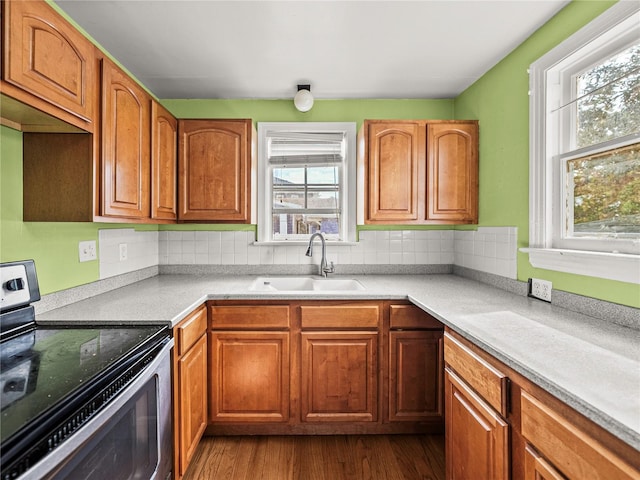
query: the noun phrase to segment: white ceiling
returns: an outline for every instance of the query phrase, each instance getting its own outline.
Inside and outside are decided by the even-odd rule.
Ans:
[[[292,98],[299,83],[310,83],[315,98],[339,99],[352,98],[453,98],[474,82],[567,4],[569,0],[504,0],[324,1],[292,0],[288,1],[148,0],[55,0],[60,7],[127,68],[159,98]]]

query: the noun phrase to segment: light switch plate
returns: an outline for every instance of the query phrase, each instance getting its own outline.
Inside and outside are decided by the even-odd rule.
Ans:
[[[79,242],[79,262],[85,262],[95,260],[97,259],[97,252],[96,243],[95,239],[90,241],[83,241]]]
[[[128,256],[127,245],[126,243],[123,243],[119,244],[119,261],[123,261],[127,260]]]

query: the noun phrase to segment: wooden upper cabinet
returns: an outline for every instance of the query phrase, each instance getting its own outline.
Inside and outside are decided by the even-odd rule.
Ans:
[[[177,133],[178,126],[177,120],[164,108],[155,101],[151,101],[152,124],[151,139],[151,218],[175,221],[177,217]]]
[[[427,219],[432,220],[452,220],[464,223],[477,223],[478,219],[478,125],[475,121],[467,123],[439,123],[427,125],[427,159],[428,171],[427,176],[428,186]]]
[[[3,92],[48,113],[57,116],[56,108],[71,115],[71,122],[88,131],[93,131],[93,125],[98,92],[97,92],[96,74],[97,68],[95,47],[80,33],[50,6],[46,2],[9,0],[2,2],[3,24],[3,80],[37,97],[34,101],[16,91]],[[36,99],[44,100],[48,103],[40,102]],[[47,108],[47,103],[55,108]],[[63,112],[64,119],[69,120]],[[74,117],[81,122],[73,121]]]
[[[150,217],[150,97],[144,90],[119,68],[109,60],[103,58],[102,70],[102,215],[137,219]]]
[[[424,162],[420,161],[421,154],[419,150],[424,142],[420,127],[417,123],[388,123],[371,123],[367,126],[369,155],[368,160],[369,173],[368,184],[368,214],[369,220],[418,221],[424,193]]]
[[[478,121],[389,120],[366,120],[360,134],[359,169],[360,183],[364,196],[364,214],[361,220],[368,224],[455,224],[478,223]]]
[[[252,120],[179,120],[179,219],[185,221],[208,221],[242,223],[250,223],[250,182],[253,134]]]

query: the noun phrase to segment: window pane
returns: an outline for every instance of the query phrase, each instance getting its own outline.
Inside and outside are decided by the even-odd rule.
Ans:
[[[305,208],[305,189],[298,189],[276,190],[274,187],[273,196],[273,209],[292,208]]]
[[[576,105],[578,119],[576,144],[577,148],[588,146],[640,131],[640,43],[622,52],[602,63],[594,67],[577,77],[577,99]]]
[[[638,236],[640,232],[640,143],[621,149],[583,158],[567,161],[569,194],[573,196],[573,201],[567,203],[573,206],[574,235],[587,234],[609,235],[620,234]]]
[[[273,185],[285,185],[290,184],[303,185],[305,182],[305,168],[273,168]]]
[[[339,233],[339,214],[325,214],[321,215],[313,214],[280,214],[274,213],[272,217],[273,221],[273,228],[274,240],[282,239],[289,235],[311,234],[320,231],[326,234],[335,236]]]
[[[339,174],[337,166],[328,166],[324,167],[309,167],[307,172],[308,177],[307,182],[310,184],[338,184],[339,180]]]
[[[314,209],[330,209],[337,210],[339,207],[339,191],[308,191],[308,201],[307,208]]]

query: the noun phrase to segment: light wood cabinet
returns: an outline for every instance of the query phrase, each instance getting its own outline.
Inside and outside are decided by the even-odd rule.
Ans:
[[[49,5],[43,1],[28,1],[8,0],[2,2],[3,52],[2,87],[3,97],[2,116],[12,117],[18,123],[25,126],[24,130],[36,131],[38,122],[48,123],[46,118],[9,100],[5,106],[5,99],[10,97],[26,105],[49,114],[86,131],[94,132],[98,97],[96,51],[92,43],[88,40]],[[61,123],[56,125],[64,129]]]
[[[414,305],[390,305],[389,310],[390,321],[389,346],[389,386],[388,393],[389,405],[389,422],[424,422],[442,424],[444,411],[443,354],[443,325]]]
[[[245,223],[250,223],[251,219],[250,205],[251,201],[251,173],[255,136],[251,120],[179,120],[179,212],[178,216],[181,221],[195,221]]]
[[[447,478],[509,478],[530,480],[627,479],[640,479],[640,457],[635,449],[571,408],[563,402],[459,335],[446,328],[445,337],[445,389],[446,451]]]
[[[591,437],[569,418],[543,401],[526,391],[522,391],[520,399],[521,413],[521,433],[528,442],[525,460],[525,479],[546,478],[559,478],[580,479],[586,478],[603,480],[608,479],[630,480],[640,478],[640,472],[627,463],[614,451],[603,445],[599,439]]]
[[[289,418],[290,388],[290,354],[289,307],[285,305],[211,305],[209,342],[211,347],[210,362],[210,423],[276,423],[287,422]]]
[[[208,388],[207,321],[207,311],[204,304],[173,329],[176,341],[174,355],[174,479],[179,480],[184,475],[208,423]]]
[[[102,170],[102,215],[133,218],[150,218],[150,97],[144,90],[110,60],[102,59],[102,154],[101,158]]]
[[[211,355],[210,416],[209,421],[213,423],[220,422],[242,423],[249,422],[286,422],[289,417],[289,384],[290,380],[289,361],[289,332],[243,331],[212,331],[210,335]]]
[[[302,332],[302,385],[301,406],[302,422],[375,422],[377,418],[377,376],[377,332],[361,332],[346,331],[342,332]]]
[[[478,121],[386,120],[366,120],[359,134],[359,182],[364,195],[362,221],[367,224],[459,224],[478,223]]]
[[[444,339],[445,351],[445,411],[447,479],[452,480],[474,478],[508,479],[510,470],[509,451],[509,426],[503,416],[507,414],[506,400],[507,394],[507,376],[484,360],[465,344],[449,333],[445,333]]]
[[[445,420],[446,436],[445,443],[447,480],[463,480],[474,478],[505,480],[509,478],[509,427],[505,420],[496,412],[460,378],[448,368],[445,368]]]
[[[427,124],[427,204],[426,219],[435,221],[439,220],[460,223],[477,223],[478,217],[478,125],[476,121],[466,123],[433,123]]]
[[[210,320],[210,367],[209,434],[362,434],[443,432],[443,424],[442,324],[419,309],[410,305],[379,301],[232,301],[217,300],[209,302]],[[388,388],[393,391],[393,416],[388,416]],[[390,335],[389,324],[395,329]]]
[[[172,221],[177,220],[177,120],[163,107],[152,99],[151,107],[151,218]]]

